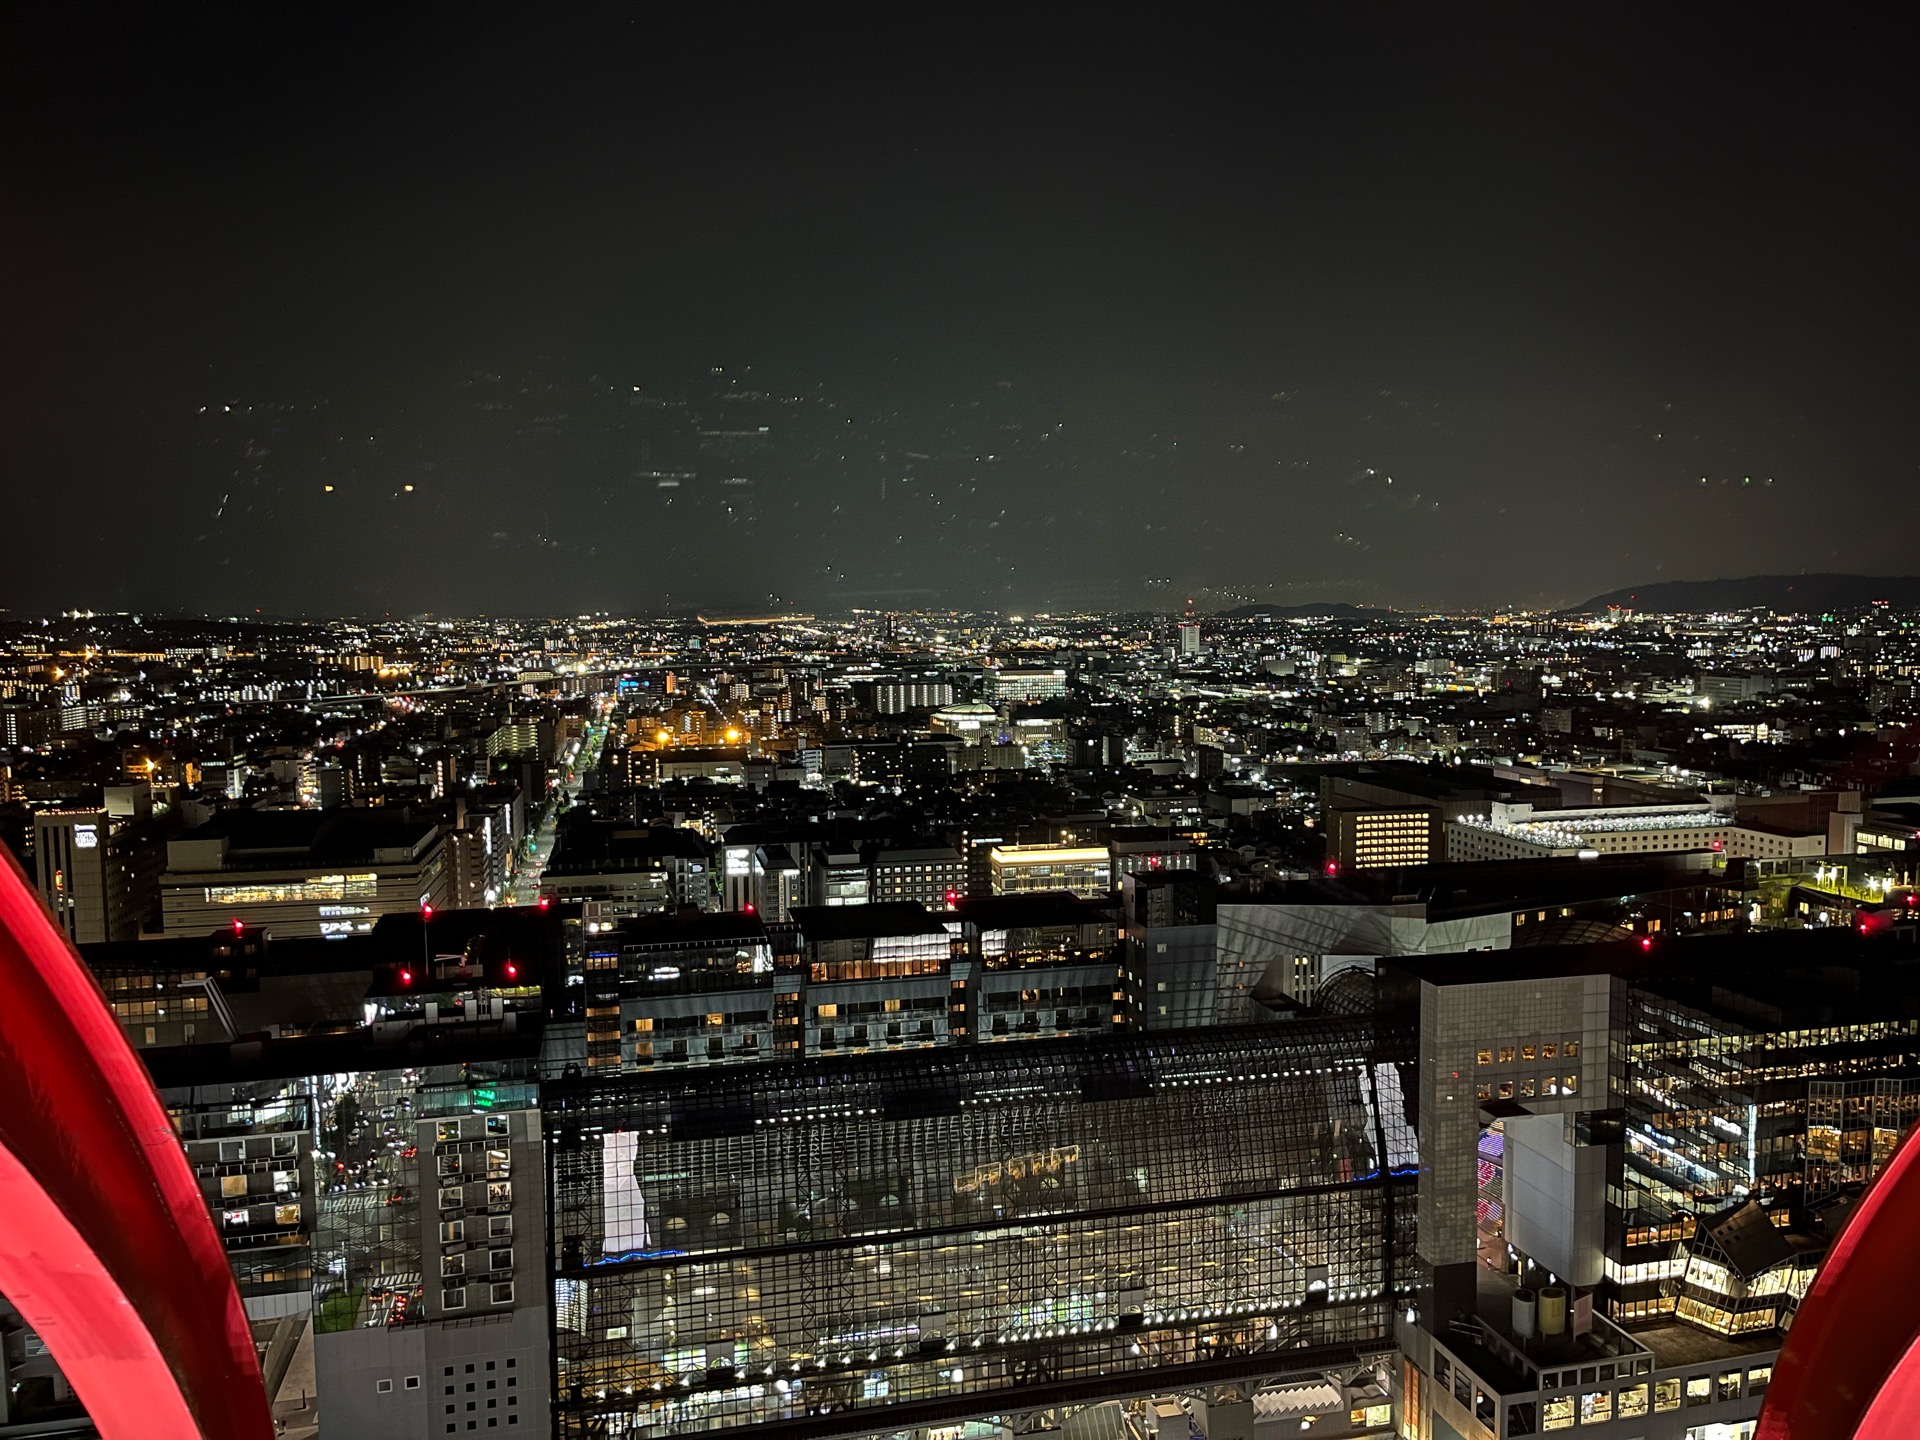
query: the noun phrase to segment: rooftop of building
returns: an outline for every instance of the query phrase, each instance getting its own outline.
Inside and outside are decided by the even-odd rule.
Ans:
[[[454,1022],[414,1025],[397,1032],[361,1026],[335,1033],[292,1036],[250,1036],[228,1043],[143,1048],[139,1054],[157,1088],[168,1089],[378,1070],[420,1069],[431,1066],[469,1067],[486,1074],[486,1067],[521,1062],[530,1066],[539,1057],[543,1028],[538,1016],[521,1014],[507,1022]]]
[[[961,898],[956,907],[961,921],[985,930],[1078,926],[1116,923],[1117,916],[1114,907],[1080,897],[1068,891],[1046,891],[1015,895]]]
[[[671,1099],[675,1105],[704,1111],[715,1105],[752,1107],[745,1113],[769,1113],[797,1102],[814,1106],[857,1094],[893,1113],[958,1113],[963,1099],[987,1103],[1050,1090],[1095,1101],[1135,1098],[1180,1088],[1274,1078],[1306,1061],[1317,1067],[1410,1060],[1415,1042],[1412,1032],[1375,1016],[1347,1018],[1305,1017],[1279,1022],[1160,1032],[1115,1032],[968,1048],[963,1064],[951,1050],[933,1049],[811,1057],[769,1066],[730,1066],[585,1077],[548,1083],[558,1107],[618,1105],[642,1098]],[[939,1104],[935,1112],[910,1109],[917,1099]]]
[[[1263,904],[1370,906],[1425,903],[1431,920],[1560,906],[1727,883],[1713,867],[1713,856],[1705,851],[1688,854],[1602,855],[1593,858],[1545,857],[1489,862],[1455,862],[1418,866],[1346,870],[1334,876],[1319,876],[1277,884],[1223,887],[1219,898],[1222,904]]]
[[[1193,848],[1191,842],[1182,835],[1172,834],[1166,826],[1113,826],[1108,832],[1110,844],[1117,851],[1132,849],[1148,850],[1161,849],[1185,851]]]
[[[841,906],[795,906],[791,913],[805,942],[811,944],[851,940],[946,934],[946,925],[922,904],[910,900]]]
[[[615,938],[621,946],[696,946],[729,943],[764,944],[767,940],[767,927],[759,914],[748,912],[704,912],[684,910],[674,914],[632,917],[616,923]]]
[[[582,816],[565,818],[557,828],[553,852],[545,870],[548,875],[589,874],[608,869],[642,868],[668,859],[706,860],[712,851],[707,841],[696,832],[676,825],[634,826],[619,820],[600,820]]]
[[[365,808],[341,807],[328,810],[257,810],[234,806],[178,837],[177,842],[225,841],[224,868],[274,868],[289,864],[370,864],[375,851],[417,848],[432,837],[438,823],[431,817],[400,808]]]
[[[1392,975],[1442,986],[1609,975],[1699,1009],[1723,1013],[1735,1024],[1769,1026],[1792,1016],[1796,1025],[1817,1026],[1843,1017],[1920,1015],[1920,952],[1909,937],[1894,933],[1865,936],[1852,929],[1832,928],[1653,937],[1624,942],[1396,957],[1380,963]]]
[[[960,859],[958,851],[951,846],[930,844],[895,847],[875,847],[868,852],[869,863],[880,865],[940,862],[958,863]]]
[[[1293,767],[1302,772],[1315,771],[1323,782],[1350,781],[1434,802],[1492,800],[1532,801],[1543,806],[1558,806],[1561,797],[1558,788],[1505,777],[1486,767],[1387,761],[1369,761]]]

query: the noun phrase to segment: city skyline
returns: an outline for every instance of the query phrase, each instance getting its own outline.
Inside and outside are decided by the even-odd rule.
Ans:
[[[1920,1402],[1920,1320],[1889,1318],[1920,1272],[1920,901],[1920,491],[1912,445],[1915,187],[1903,46],[1860,23],[1757,9],[1350,6],[1157,14],[551,7],[14,7],[0,11],[0,536],[0,1439],[600,1440],[1797,1440],[1894,1435]]]

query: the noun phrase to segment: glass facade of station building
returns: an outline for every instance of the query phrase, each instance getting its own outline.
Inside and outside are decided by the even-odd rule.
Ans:
[[[1414,1037],[1363,1021],[1303,1021],[1169,1036],[1083,1036],[1014,1045],[806,1059],[786,1064],[559,1080],[542,1091],[552,1188],[557,1434],[610,1435],[758,1428],[819,1435],[947,1425],[988,1414],[1223,1383],[1307,1377],[1316,1408],[1386,1423],[1383,1393],[1347,1404],[1388,1362],[1394,1316],[1412,1297],[1415,1146],[1403,1081]]]

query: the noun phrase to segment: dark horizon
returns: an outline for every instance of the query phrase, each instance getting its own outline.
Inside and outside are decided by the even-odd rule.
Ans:
[[[281,615],[891,608],[1166,610],[1308,600],[1459,609],[1566,606],[1624,585],[1801,571],[1907,574],[1920,497],[1903,422],[1913,388],[1912,167],[1890,47],[1875,38],[1646,8],[1590,16],[1361,10],[1238,35],[924,34],[905,26],[702,34],[623,12],[393,16],[374,39],[311,13],[177,18],[30,9],[9,11],[0,257],[16,277],[0,403],[11,448],[3,514],[17,537],[0,607]]]

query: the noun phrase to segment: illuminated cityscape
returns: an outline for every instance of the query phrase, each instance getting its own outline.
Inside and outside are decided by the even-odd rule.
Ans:
[[[930,43],[871,24],[562,12],[91,19],[42,8],[4,16],[10,310],[0,580],[0,1440],[491,1440],[1293,1440],[1876,1440],[1913,1431],[1920,1329],[1894,1301],[1920,1279],[1920,741],[1920,496],[1909,451],[1911,170],[1892,59],[1759,15],[1732,34],[1690,15],[1288,14],[1265,36],[995,33],[975,16]]]

